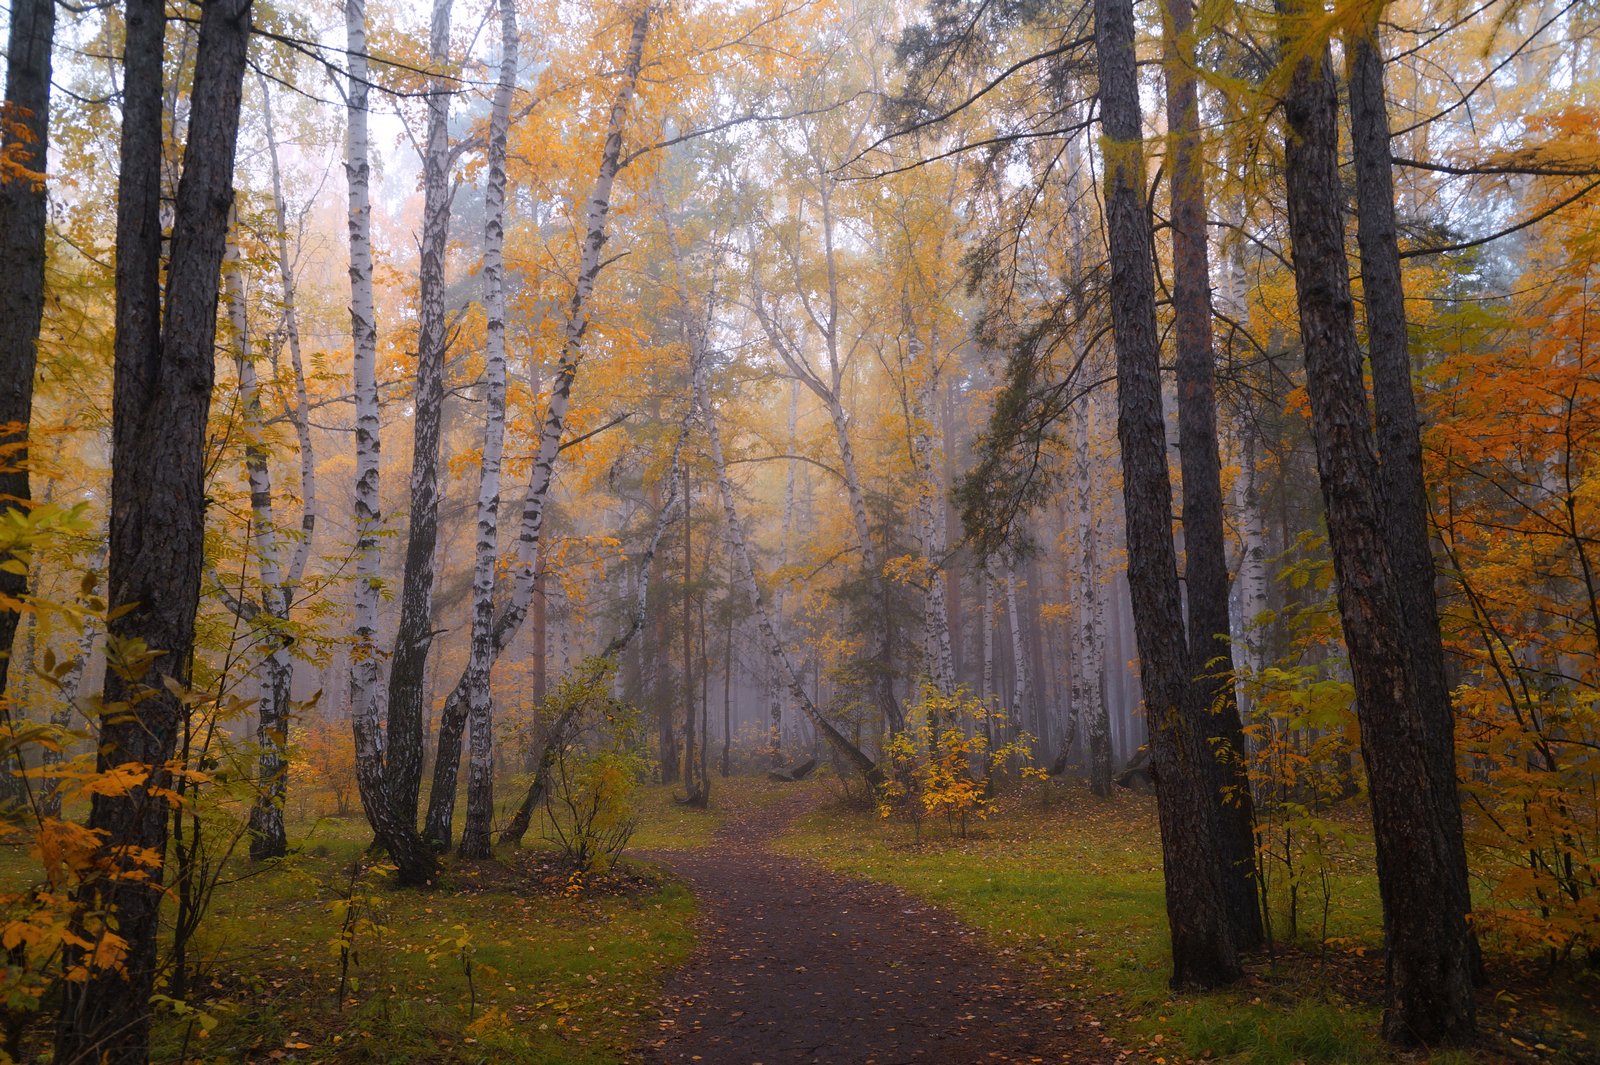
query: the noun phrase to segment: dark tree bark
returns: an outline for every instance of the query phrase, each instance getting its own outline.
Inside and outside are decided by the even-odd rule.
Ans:
[[[1264,939],[1256,889],[1254,816],[1244,737],[1231,669],[1229,590],[1223,522],[1221,473],[1217,431],[1209,256],[1207,246],[1205,189],[1194,56],[1192,0],[1164,0],[1166,70],[1173,258],[1173,300],[1185,566],[1188,648],[1197,701],[1209,710],[1203,718],[1214,762],[1214,793],[1218,809],[1228,907],[1236,947],[1254,950]]]
[[[451,84],[442,77],[430,81],[426,148],[424,155],[424,200],[419,279],[419,333],[413,407],[413,450],[407,547],[401,594],[401,612],[389,674],[384,787],[397,822],[416,825],[423,760],[427,691],[424,681],[431,643],[434,561],[438,530],[438,491],[445,352],[445,264],[453,196],[449,180],[448,110]],[[437,67],[447,64],[452,0],[435,0],[432,13],[430,59]],[[448,826],[442,842],[449,845]]]
[[[0,261],[6,264],[9,279],[0,288],[0,512],[25,509],[31,497],[25,445],[31,414],[37,345],[44,303],[46,196],[44,180],[48,143],[49,96],[55,12],[53,0],[14,0],[8,42],[4,132],[0,138],[5,162],[0,169]],[[0,695],[6,690],[11,645],[21,615],[0,606]],[[0,571],[0,599],[15,599],[26,591],[26,574]]]
[[[164,319],[161,323],[159,211],[164,10],[158,0],[128,0],[124,65],[124,119],[119,197],[109,596],[111,637],[123,642],[138,640],[160,652],[137,677],[108,671],[104,695],[109,712],[101,720],[98,765],[102,770],[131,763],[151,768],[150,785],[171,788],[165,765],[173,755],[185,709],[165,681],[188,684],[203,559],[205,431],[213,384],[219,281],[231,206],[234,157],[251,20],[251,0],[211,0],[201,9],[187,145],[176,199]],[[116,931],[126,942],[125,972],[99,970],[85,982],[65,984],[56,1042],[56,1062],[142,1063],[148,1059],[149,999],[156,970],[162,871],[158,865],[145,881],[111,877],[88,882],[79,892],[80,913],[116,912]],[[95,795],[87,824],[104,835],[104,855],[112,869],[129,870],[134,849],[164,855],[168,834],[168,803],[141,785],[122,795]]]
[[[1397,233],[1384,70],[1377,23],[1382,9],[1374,6],[1365,25],[1345,43],[1357,196],[1357,230],[1380,461],[1379,484],[1408,641],[1408,654],[1415,671],[1430,760],[1430,781],[1443,826],[1451,836],[1447,846],[1458,867],[1453,876],[1462,913],[1471,912],[1471,898],[1459,811],[1453,710],[1444,662],[1437,603],[1427,495],[1423,474],[1420,423],[1414,393]],[[1470,940],[1475,973],[1479,967],[1475,937]]]
[[[1338,165],[1338,103],[1329,49],[1301,50],[1284,98],[1287,131],[1286,174],[1291,242],[1313,432],[1337,582],[1340,613],[1354,676],[1363,757],[1367,770],[1387,945],[1388,989],[1383,1031],[1392,1042],[1432,1044],[1470,1040],[1474,1027],[1471,950],[1462,901],[1459,808],[1442,809],[1418,664],[1411,661],[1411,637],[1390,539],[1394,531],[1384,511],[1350,293]],[[1279,13],[1296,22],[1321,13],[1319,6],[1284,0]]]
[[[1117,361],[1119,417],[1118,432],[1122,452],[1129,580],[1156,780],[1175,986],[1215,987],[1237,980],[1241,971],[1229,919],[1212,766],[1189,669],[1172,531],[1171,488],[1167,465],[1154,290],[1151,229],[1146,196],[1132,0],[1095,0],[1095,31],[1106,164],[1105,199],[1111,274],[1109,294]]]

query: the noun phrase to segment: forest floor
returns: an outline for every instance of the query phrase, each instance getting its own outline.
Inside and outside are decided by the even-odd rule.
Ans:
[[[918,826],[887,820],[845,794],[813,796],[814,807],[794,820],[774,848],[785,854],[812,857],[834,871],[894,886],[977,927],[1004,963],[1096,1019],[1126,1053],[1157,1065],[1199,1061],[1263,1065],[1377,1065],[1396,1062],[1600,1064],[1600,976],[1567,969],[1552,973],[1541,961],[1508,957],[1486,942],[1487,986],[1478,999],[1481,1046],[1473,1052],[1395,1053],[1377,1039],[1383,980],[1379,908],[1367,825],[1358,808],[1333,813],[1345,842],[1326,862],[1326,881],[1299,871],[1298,927],[1289,929],[1283,870],[1271,868],[1275,945],[1250,959],[1243,982],[1211,994],[1174,996],[1166,986],[1169,962],[1155,805],[1149,796],[1120,792],[1109,800],[1094,798],[1082,784],[1053,781],[1002,797],[963,835],[940,820]]]
[[[949,912],[887,885],[832,872],[814,861],[776,853],[769,847],[797,816],[815,809],[825,795],[812,786],[781,785],[723,790],[723,824],[704,847],[647,854],[686,880],[699,901],[698,948],[690,962],[669,980],[659,1034],[644,1051],[646,1062],[716,1065],[893,1065],[913,1062],[952,1065],[1043,1062],[1094,1065],[1126,1060],[1092,1021],[1061,998],[1048,996],[1024,972],[995,955],[982,935]]]

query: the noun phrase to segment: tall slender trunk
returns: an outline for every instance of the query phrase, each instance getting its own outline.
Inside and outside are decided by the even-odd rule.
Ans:
[[[1189,666],[1172,533],[1171,489],[1167,464],[1154,293],[1151,229],[1146,195],[1132,0],[1095,0],[1095,27],[1104,136],[1106,221],[1111,263],[1110,302],[1116,357],[1129,580],[1156,780],[1175,986],[1215,987],[1235,980],[1242,974],[1229,921],[1211,763]]]
[[[546,504],[588,323],[588,301],[604,264],[600,254],[606,241],[612,191],[622,160],[622,142],[642,63],[644,46],[655,6],[651,0],[641,5],[633,19],[620,73],[620,84],[612,106],[597,176],[588,200],[575,285],[567,310],[561,350],[523,503],[509,597],[495,618],[489,664],[491,668],[515,637],[527,615],[533,596]],[[441,719],[425,830],[428,838],[447,846],[451,836],[462,735],[474,677],[465,671],[447,696]]]
[[[288,241],[289,223],[283,192],[283,182],[273,117],[270,88],[266,76],[258,73],[273,189],[276,254],[283,314],[281,335],[289,353],[294,385],[293,403],[284,403],[290,410],[299,448],[301,529],[285,573],[285,592],[291,599],[302,578],[311,553],[318,514],[315,453],[310,422],[310,409],[302,351],[294,267]],[[273,359],[276,366],[276,345]]]
[[[445,334],[445,268],[453,195],[449,172],[448,112],[453,83],[439,74],[429,80],[427,135],[423,161],[423,210],[419,270],[419,312],[416,371],[412,407],[413,449],[409,499],[407,546],[400,598],[400,615],[389,671],[385,788],[398,821],[416,823],[424,754],[424,735],[428,711],[425,681],[428,653],[433,640],[432,611],[438,529],[438,487],[444,394]],[[437,69],[448,65],[452,0],[433,0],[430,39],[430,64]]]
[[[1217,428],[1206,204],[1193,33],[1193,0],[1164,0],[1164,52],[1169,140],[1174,322],[1186,597],[1189,657],[1214,765],[1214,794],[1221,829],[1228,908],[1235,944],[1246,951],[1261,945],[1263,932],[1255,884],[1255,833],[1246,744],[1231,677],[1229,589],[1222,507],[1221,469]]]
[[[1459,805],[1453,707],[1445,666],[1435,590],[1436,575],[1431,546],[1429,506],[1423,472],[1419,417],[1414,394],[1403,281],[1399,256],[1383,55],[1378,35],[1382,6],[1371,8],[1366,21],[1347,38],[1345,47],[1357,194],[1357,230],[1379,453],[1379,486],[1403,617],[1407,625],[1407,654],[1413,664],[1429,753],[1429,779],[1452,865],[1451,878],[1461,912],[1470,913],[1471,901]],[[1468,927],[1474,970],[1480,968],[1476,941]]]
[[[70,669],[61,680],[58,702],[50,717],[51,724],[62,730],[68,730],[79,710],[79,701],[87,668],[101,631],[97,618],[85,615]],[[109,546],[102,540],[87,562],[84,590],[92,596],[102,579]],[[49,781],[40,798],[40,811],[44,817],[59,817],[61,813],[61,780]],[[41,763],[46,766],[57,766],[68,760],[67,750],[48,748],[41,752]]]
[[[994,578],[991,566],[985,564],[982,574],[982,677],[982,694],[987,717],[992,717],[998,708],[995,686],[994,661],[994,617],[995,613],[994,590]]]
[[[1014,733],[1024,729],[1030,713],[1034,696],[1025,635],[1022,625],[1017,590],[1017,580],[1014,564],[1008,561],[1003,576],[1003,596],[1010,640],[1013,682],[1010,724]]]
[[[934,463],[935,453],[929,398],[937,384],[934,361],[937,357],[938,330],[930,325],[930,341],[925,347],[910,314],[909,297],[903,297],[903,325],[907,338],[906,394],[909,411],[912,462],[916,473],[916,513],[921,550],[928,566],[924,596],[924,643],[927,649],[929,675],[937,691],[948,696],[956,687],[955,671],[946,594],[945,554],[946,550],[942,484]]]
[[[696,709],[694,701],[695,681],[693,656],[692,589],[692,534],[694,497],[693,486],[687,468],[682,473],[684,484],[683,552],[683,570],[681,604],[684,728],[682,776],[687,801],[695,803],[698,797],[696,782],[696,742],[695,727]]]
[[[518,57],[518,29],[514,0],[501,0],[501,67],[490,116],[485,192],[484,303],[486,322],[485,371],[487,408],[483,442],[478,507],[478,531],[472,593],[472,617],[469,658],[468,715],[471,730],[467,814],[461,845],[462,856],[485,859],[490,855],[493,811],[493,705],[490,673],[493,656],[494,589],[498,554],[498,512],[506,411],[505,288],[503,251],[506,192],[506,164],[509,121]]]
[[[1428,691],[1410,654],[1412,641],[1391,545],[1392,527],[1383,507],[1381,474],[1374,448],[1349,286],[1338,157],[1337,92],[1328,45],[1306,50],[1296,31],[1323,14],[1318,0],[1279,0],[1286,50],[1298,55],[1284,99],[1287,147],[1285,160],[1291,244],[1312,423],[1343,626],[1354,679],[1373,817],[1380,896],[1383,902],[1388,986],[1383,1032],[1391,1042],[1432,1044],[1465,1041],[1473,1036],[1472,961],[1459,875],[1459,808],[1441,809],[1430,722],[1422,698]]]
[[[148,868],[136,855],[165,855],[169,828],[169,770],[186,709],[175,689],[189,684],[204,551],[206,427],[214,381],[214,352],[220,276],[232,199],[234,157],[251,22],[251,0],[216,0],[201,9],[190,121],[176,200],[163,308],[160,253],[161,113],[164,11],[159,2],[129,0],[124,55],[124,102],[118,206],[118,242],[109,589],[110,633],[125,646],[136,640],[161,653],[136,667],[109,670],[104,689],[106,706],[122,708],[101,718],[97,765],[102,771],[132,764],[149,772],[148,780],[122,794],[93,796],[87,827],[101,834],[104,860],[123,874],[88,881],[77,891],[78,934],[97,939],[108,931],[98,915],[112,914],[127,951],[119,968],[93,968],[85,981],[64,984],[54,1053],[58,1062],[144,1063],[147,1057],[165,861]],[[86,954],[77,947],[67,950],[66,965],[81,964]]]
[[[1240,474],[1236,483],[1241,545],[1241,553],[1237,579],[1238,597],[1238,618],[1235,654],[1246,682],[1239,683],[1237,696],[1242,718],[1248,720],[1253,714],[1253,705],[1249,692],[1250,683],[1260,676],[1265,664],[1265,652],[1258,619],[1268,608],[1267,547],[1266,532],[1260,497],[1258,435],[1253,427],[1246,426],[1240,448]]]
[[[258,551],[271,561],[274,576],[262,569],[262,605],[280,631],[268,637],[270,650],[263,664],[263,690],[258,706],[259,788],[251,816],[250,856],[255,860],[282,857],[288,850],[282,815],[287,793],[288,737],[294,668],[289,639],[283,630],[310,555],[317,517],[316,471],[299,328],[292,258],[288,246],[288,220],[268,80],[258,72],[272,183],[282,323],[273,340],[272,357],[276,367],[278,341],[286,342],[294,381],[293,403],[284,400],[297,435],[300,464],[300,529],[298,537],[286,537],[273,516],[270,479],[264,449],[254,462],[247,450],[258,538],[270,531],[270,547],[264,539]],[[255,371],[247,350],[242,352],[241,383],[248,372],[253,381],[244,390],[254,401],[257,435],[262,427],[259,388],[253,383]],[[230,308],[238,306],[237,336],[247,336],[243,297],[230,291]],[[256,481],[261,480],[262,506],[256,507]],[[294,545],[285,562],[284,552],[290,539]]]
[[[275,520],[269,455],[263,438],[265,423],[258,379],[250,346],[248,318],[236,246],[229,245],[224,283],[234,342],[245,438],[245,465],[250,494],[251,529],[259,576],[260,606],[250,619],[257,643],[267,650],[257,667],[256,736],[259,751],[257,789],[249,820],[250,856],[254,861],[282,856],[288,850],[282,812],[286,771],[287,729],[292,670],[288,641],[281,628],[288,615],[288,603],[283,581],[280,538]]]
[[[352,363],[355,410],[355,475],[356,578],[354,590],[354,641],[351,649],[350,704],[358,789],[366,816],[379,842],[397,863],[400,882],[416,887],[432,881],[437,865],[411,821],[396,816],[384,782],[386,694],[380,681],[380,652],[376,643],[381,586],[379,473],[380,469],[380,409],[376,374],[377,338],[373,291],[368,120],[368,72],[365,0],[345,0],[349,70],[346,157],[351,294]]]
[[[731,595],[725,605],[727,613],[724,635],[723,702],[723,723],[720,774],[726,779],[730,774],[731,762],[731,740],[733,728],[732,694],[734,615]],[[731,593],[734,580],[731,549],[729,549],[730,568],[728,589]]]
[[[1080,714],[1087,722],[1087,752],[1092,792],[1103,798],[1111,796],[1113,781],[1113,756],[1109,710],[1105,692],[1105,595],[1099,565],[1099,534],[1094,512],[1093,457],[1091,451],[1097,405],[1090,396],[1075,420],[1076,524],[1079,553],[1078,590],[1078,634],[1081,667]]]
[[[0,288],[0,513],[26,509],[30,496],[26,441],[31,418],[37,343],[42,321],[45,294],[46,210],[45,174],[48,150],[49,105],[55,13],[54,0],[15,0],[10,9],[4,127],[0,137],[6,168],[0,175],[0,260],[7,264],[8,282]],[[0,608],[0,694],[5,693],[11,647],[21,614]],[[26,591],[26,573],[12,573],[9,567],[0,571],[0,597],[14,601]]]
[[[774,765],[780,764],[783,738],[783,683],[774,663],[769,670],[769,733]],[[797,463],[791,460],[786,463],[783,519],[779,558],[780,574],[788,565],[795,512]],[[790,381],[786,442],[788,453],[794,454],[798,445],[797,430],[801,383],[797,378]],[[788,579],[775,581],[773,613],[774,624],[781,630],[784,620]],[[736,571],[730,575],[730,589],[737,583]]]

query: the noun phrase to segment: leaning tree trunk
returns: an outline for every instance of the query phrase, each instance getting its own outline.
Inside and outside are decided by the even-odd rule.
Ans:
[[[1382,6],[1375,6],[1345,44],[1357,197],[1357,229],[1379,452],[1379,487],[1407,635],[1408,655],[1413,665],[1428,744],[1429,779],[1444,830],[1450,837],[1446,845],[1456,868],[1451,877],[1462,913],[1470,913],[1471,901],[1459,807],[1453,709],[1445,667],[1436,595],[1427,491],[1424,481],[1419,419],[1414,392],[1397,232],[1383,55],[1377,33]],[[1474,971],[1480,967],[1475,940],[1468,925]]]
[[[510,596],[494,622],[490,667],[511,643],[527,615],[534,591],[545,508],[588,322],[588,302],[601,269],[614,181],[622,165],[623,136],[637,84],[654,4],[641,5],[632,22],[617,93],[611,109],[598,174],[588,200],[584,234],[573,293],[568,305],[563,341],[523,505]],[[440,721],[434,773],[425,829],[428,838],[447,847],[451,836],[462,735],[474,679],[464,671],[447,698]]]
[[[5,162],[0,171],[0,261],[5,262],[9,278],[0,288],[0,513],[26,509],[30,493],[25,444],[31,418],[37,344],[42,318],[45,292],[46,208],[45,174],[48,149],[49,104],[55,12],[54,0],[14,0],[10,10],[4,128],[0,133],[0,148]],[[0,694],[5,693],[11,647],[20,617],[16,610],[0,608]],[[0,568],[0,599],[14,601],[26,591],[26,574]]]
[[[366,53],[365,0],[345,0],[349,70],[347,136],[348,226],[349,230],[356,463],[354,502],[356,537],[355,628],[351,657],[351,720],[354,737],[358,788],[365,813],[378,841],[396,862],[401,883],[418,887],[434,879],[436,862],[411,821],[396,817],[384,784],[384,728],[386,700],[380,679],[380,653],[376,645],[381,582],[379,538],[381,531],[379,483],[380,415],[376,370],[376,323],[374,306],[368,132],[368,63]]]
[[[650,541],[640,560],[634,606],[627,626],[601,653],[601,658],[619,658],[646,623],[650,582],[656,555],[678,505],[682,464],[682,451],[694,419],[695,407],[691,402],[681,419],[666,478],[668,493],[657,515]],[[552,723],[540,756],[535,765],[534,777],[517,811],[499,839],[500,844],[520,845],[543,798],[561,746],[567,742],[567,733],[573,722],[575,708],[568,708]]]
[[[102,915],[111,914],[126,951],[119,967],[92,967],[86,980],[63,984],[55,1050],[57,1062],[143,1063],[147,1059],[169,820],[170,764],[186,710],[178,692],[188,686],[204,553],[206,428],[213,386],[219,280],[228,227],[243,78],[251,27],[251,0],[214,0],[201,9],[188,136],[174,209],[163,309],[160,213],[164,7],[150,0],[127,3],[118,235],[109,590],[110,636],[126,647],[137,641],[160,654],[109,670],[104,687],[105,706],[127,708],[101,718],[97,765],[102,772],[129,765],[149,774],[145,781],[121,794],[96,794],[87,827],[102,836],[101,853],[112,874],[86,882],[77,892],[77,934],[101,942],[110,930]],[[91,962],[97,951],[72,947],[63,959],[68,966]],[[139,858],[156,855],[153,868]]]
[[[1165,26],[1164,41],[1171,176],[1170,184],[1173,261],[1173,300],[1186,597],[1189,655],[1197,697],[1208,711],[1203,719],[1214,763],[1214,795],[1221,827],[1228,909],[1236,946],[1247,951],[1262,944],[1263,930],[1256,889],[1254,809],[1248,771],[1247,748],[1231,676],[1229,592],[1216,409],[1205,188],[1194,50],[1193,0],[1164,0]]]
[[[515,0],[500,0],[502,65],[491,109],[485,190],[484,303],[486,322],[485,372],[487,405],[478,500],[478,532],[472,594],[473,606],[468,671],[472,676],[469,688],[470,751],[467,814],[461,845],[462,856],[485,859],[490,855],[493,808],[493,704],[489,674],[492,660],[495,572],[498,554],[498,513],[505,428],[506,386],[505,322],[506,307],[503,258],[507,141],[518,53]]]
[[[427,135],[423,161],[424,198],[420,250],[417,361],[412,410],[413,442],[406,556],[400,596],[400,616],[390,665],[386,738],[385,788],[396,819],[411,826],[416,822],[422,770],[427,707],[426,666],[433,637],[432,611],[438,526],[438,488],[446,354],[445,271],[453,194],[450,184],[449,103],[453,83],[440,74],[429,81]],[[433,0],[429,62],[437,70],[447,66],[453,0]]]
[[[1106,220],[1111,266],[1109,295],[1116,355],[1129,580],[1156,781],[1175,986],[1213,987],[1237,980],[1241,971],[1229,920],[1210,756],[1190,676],[1174,548],[1154,292],[1151,228],[1146,195],[1132,0],[1095,0],[1095,27],[1104,133]]]
[[[766,651],[776,664],[794,702],[810,720],[821,737],[873,786],[881,782],[883,772],[872,760],[827,720],[813,703],[781,642],[757,580],[748,545],[738,518],[733,485],[728,475],[716,416],[705,394],[703,361],[698,352],[691,352],[694,401],[706,431],[723,510],[728,539],[734,551],[737,576],[752,606]]]
[[[1296,290],[1315,443],[1343,627],[1355,683],[1362,752],[1367,771],[1387,947],[1388,988],[1383,1030],[1390,1042],[1431,1045],[1471,1040],[1474,1030],[1473,969],[1461,874],[1459,809],[1441,807],[1429,715],[1423,704],[1428,687],[1417,678],[1424,665],[1411,658],[1412,635],[1390,541],[1394,531],[1382,506],[1382,476],[1374,449],[1349,285],[1338,155],[1337,92],[1328,45],[1308,50],[1291,29],[1323,14],[1315,1],[1281,0],[1286,52],[1298,55],[1285,96],[1286,140],[1285,172]]]

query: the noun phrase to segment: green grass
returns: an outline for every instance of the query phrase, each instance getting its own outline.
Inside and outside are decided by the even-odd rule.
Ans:
[[[381,871],[367,874],[356,888],[363,918],[353,933],[352,984],[339,1001],[340,955],[338,944],[351,865],[368,839],[364,823],[324,821],[290,837],[303,846],[299,855],[222,890],[200,933],[195,955],[206,960],[200,1005],[216,1022],[204,1036],[186,1018],[166,1016],[157,1028],[155,1060],[230,1061],[521,1063],[589,1065],[624,1060],[651,1027],[662,981],[692,950],[694,901],[683,885],[645,866],[625,893],[563,897],[555,888],[531,884],[516,855],[503,863],[448,863],[437,891],[397,891]]]
[[[629,845],[630,851],[665,851],[693,849],[706,845],[723,821],[723,801],[726,797],[720,785],[727,783],[719,778],[713,781],[712,801],[709,809],[696,809],[675,801],[679,790],[669,785],[651,785],[640,789],[637,798],[639,825]]]
[[[925,825],[919,841],[911,827],[835,804],[798,821],[779,846],[788,853],[819,859],[838,871],[890,883],[950,909],[988,934],[998,950],[1041,974],[1047,985],[1081,1006],[1116,1042],[1153,1060],[1198,1059],[1268,1065],[1394,1061],[1376,1037],[1379,1018],[1379,911],[1369,857],[1355,852],[1333,863],[1326,947],[1321,946],[1322,901],[1301,899],[1301,940],[1253,962],[1245,982],[1219,993],[1174,996],[1168,988],[1169,958],[1154,802],[1124,793],[1105,802],[1078,787],[1053,784],[998,802],[987,820],[976,824],[966,840],[952,838],[943,825]],[[1567,1006],[1544,1004],[1560,1030],[1594,1027],[1592,1002],[1579,998]],[[1584,1061],[1582,1036],[1547,1060]],[[1508,1061],[1499,1042],[1480,1061]],[[1495,1031],[1504,1018],[1490,1015],[1483,1026]],[[1467,1056],[1442,1054],[1432,1061],[1475,1060]],[[1281,941],[1283,898],[1277,898]]]

